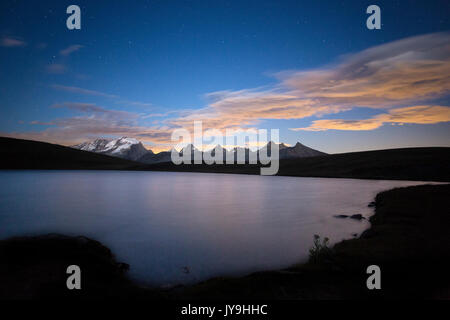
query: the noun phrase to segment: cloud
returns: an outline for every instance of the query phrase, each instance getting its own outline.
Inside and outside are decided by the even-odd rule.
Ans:
[[[137,101],[121,100],[122,101],[117,101],[118,104],[125,104],[140,107],[152,107],[154,106],[150,103],[143,102]]]
[[[47,122],[36,120],[32,120],[34,121],[30,121],[29,124],[34,125],[40,125],[47,126],[54,125],[54,123],[50,121],[51,122]]]
[[[205,108],[199,110],[191,111],[175,119],[168,120],[169,124],[174,126],[185,127],[192,125],[193,121],[203,121],[203,129],[217,129],[221,130],[227,128],[242,129],[257,125],[261,120],[272,119],[298,119],[315,115],[335,113],[343,110],[343,108],[336,106],[319,106],[314,100],[299,98],[297,96],[286,93],[279,93],[275,91],[265,91],[244,90],[240,91],[229,91],[217,92],[207,96],[214,100]]]
[[[28,44],[24,41],[17,38],[11,37],[3,37],[0,43],[0,46],[5,47],[23,47],[27,45]]]
[[[168,146],[167,142],[170,141],[172,130],[164,129],[157,127],[148,127],[116,123],[100,118],[92,117],[76,117],[72,118],[58,119],[46,124],[53,126],[44,130],[27,132],[15,132],[1,133],[2,136],[13,137],[23,139],[27,139],[39,141],[44,141],[64,145],[73,145],[100,137],[123,136],[133,137],[143,142]]]
[[[450,107],[446,106],[414,106],[410,107],[400,108],[390,110],[388,115],[380,115],[379,118],[385,122],[398,123],[431,124],[450,121]]]
[[[55,104],[50,107],[55,108],[66,108],[72,110],[78,111],[84,113],[90,113],[96,115],[102,115],[109,118],[113,119],[127,120],[127,121],[137,119],[140,115],[135,113],[125,111],[117,110],[113,110],[104,108],[92,103],[67,102],[61,104]]]
[[[173,129],[181,127],[191,129],[194,121],[203,120],[203,129],[245,129],[257,126],[262,121],[269,119],[300,119],[308,117],[320,117],[362,107],[383,110],[383,113],[371,118],[358,120],[338,119],[318,119],[313,121],[310,126],[293,130],[319,131],[332,129],[341,130],[372,130],[380,127],[386,123],[405,123],[428,124],[449,121],[448,107],[435,102],[449,95],[450,87],[450,33],[445,32],[412,37],[373,47],[355,54],[342,57],[335,64],[314,70],[281,72],[274,75],[278,80],[277,85],[261,88],[217,91],[206,95],[207,105],[201,109],[186,110],[161,121],[164,126],[144,126],[136,124],[146,116],[121,116],[115,111],[93,105],[66,105],[67,108],[81,112],[82,116],[52,121],[54,128],[48,128],[41,132],[30,133],[49,141],[57,141],[64,144],[89,137],[111,135],[128,135],[150,143],[170,145],[170,136]],[[52,85],[53,89],[88,95],[119,99],[116,95],[75,87]]]
[[[43,130],[27,132],[21,132],[1,133],[5,136],[41,141],[45,141],[65,145],[72,145],[98,137],[119,136],[127,136],[136,138],[144,142],[156,143],[166,145],[170,140],[172,129],[168,127],[154,126],[149,127],[138,125],[137,121],[141,115],[134,113],[125,111],[108,109],[89,103],[66,102],[61,104],[52,105],[51,108],[66,108],[81,113],[81,115],[65,118],[60,118],[49,121],[32,121],[33,125],[51,126]]]
[[[53,84],[49,86],[56,90],[64,91],[74,93],[92,96],[96,96],[108,98],[117,100],[115,103],[120,104],[124,104],[132,106],[145,107],[151,107],[152,105],[153,104],[136,101],[122,100],[118,100],[116,99],[120,99],[120,96],[112,94],[102,92],[73,86],[66,86],[57,84]]]
[[[450,107],[444,106],[414,106],[410,107],[399,108],[393,109],[386,113],[381,114],[369,119],[358,120],[336,119],[326,119],[313,121],[309,127],[301,128],[293,128],[292,131],[314,131],[337,130],[347,130],[351,131],[372,130],[379,128],[385,123],[408,124],[432,124],[450,121]]]
[[[390,107],[399,103],[405,104],[415,101],[439,97],[448,93],[450,89],[450,33],[437,33],[408,38],[370,48],[359,53],[344,57],[336,66],[329,68],[307,71],[278,73],[278,78],[282,81],[282,85],[293,90],[296,94],[307,98],[318,99],[321,103],[354,106],[365,106],[377,108]]]
[[[91,90],[73,86],[67,86],[55,84],[49,86],[55,90],[59,90],[74,93],[88,95],[95,96],[99,96],[109,98],[118,98],[118,96],[116,95],[105,93],[98,91]]]
[[[64,64],[54,63],[52,64],[51,64],[46,67],[46,71],[49,73],[54,74],[62,74],[66,72],[67,71],[67,67]]]
[[[84,47],[85,46],[80,45],[76,44],[78,45],[72,45],[60,51],[60,54],[63,56],[69,56],[71,53],[75,52]]]
[[[206,95],[209,104],[203,108],[190,111],[165,121],[169,127],[184,127],[190,129],[196,120],[202,120],[204,129],[248,128],[268,119],[298,119],[315,116],[320,117],[345,111],[359,107],[390,109],[397,107],[406,106],[441,97],[447,94],[450,89],[450,33],[438,33],[409,38],[374,47],[355,54],[343,57],[335,64],[325,68],[306,71],[294,71],[277,73],[276,77],[281,81],[273,87],[263,89],[259,88],[233,91],[229,90],[214,92]],[[345,120],[333,120],[334,126],[341,128],[347,127],[356,130],[374,129],[384,123],[379,119],[368,119],[359,121]],[[53,85],[52,88],[85,94],[111,97],[115,96],[81,88]],[[320,124],[332,124],[331,120],[316,120],[317,125],[309,127],[318,129]]]
[[[193,112],[189,115],[171,121],[172,125],[184,126],[195,120],[203,120],[205,127],[218,129],[230,127],[256,125],[260,121],[266,119],[297,119],[314,116],[319,117],[360,107],[383,109],[419,104],[448,95],[450,88],[450,33],[437,33],[408,38],[370,48],[361,52],[343,57],[335,64],[325,68],[302,71],[279,72],[275,76],[279,79],[279,83],[273,87],[265,90],[254,89],[214,92],[206,96],[211,101],[206,108]],[[377,127],[379,123],[370,119],[365,122],[357,121],[361,128]],[[352,128],[358,127],[355,123]]]

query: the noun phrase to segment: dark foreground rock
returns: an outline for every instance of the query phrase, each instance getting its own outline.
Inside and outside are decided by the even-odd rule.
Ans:
[[[365,219],[365,217],[364,217],[360,214],[355,214],[350,216],[351,219],[360,220]]]
[[[125,298],[138,297],[144,293],[147,297],[156,297],[153,291],[141,289],[130,281],[125,275],[128,268],[127,264],[117,262],[110,250],[97,241],[84,237],[70,237],[54,234],[34,237],[18,237],[0,241],[0,299],[31,299],[38,298],[42,299],[49,298],[57,299],[66,298],[85,298],[89,299],[104,298]],[[69,265],[78,265],[81,270],[81,290],[68,290],[66,285],[67,275],[66,270]]]
[[[366,218],[364,217],[360,214],[347,215],[343,214],[338,214],[340,215],[334,215],[335,218],[338,218],[343,219],[348,218],[358,220],[362,220]]]

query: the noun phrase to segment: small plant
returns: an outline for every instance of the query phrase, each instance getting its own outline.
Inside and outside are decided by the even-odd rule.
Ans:
[[[321,240],[321,239],[319,235],[314,235],[314,245],[309,251],[309,262],[315,264],[330,262],[332,257],[332,249],[328,246],[329,244],[329,238],[326,237]]]

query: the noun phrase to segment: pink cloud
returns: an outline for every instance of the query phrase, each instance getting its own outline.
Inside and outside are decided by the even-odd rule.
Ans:
[[[78,51],[80,49],[84,46],[76,44],[78,45],[72,45],[60,51],[60,54],[63,56],[67,56],[74,52]]]
[[[3,37],[0,43],[1,46],[6,47],[23,47],[27,45],[26,42],[17,38],[11,37]]]

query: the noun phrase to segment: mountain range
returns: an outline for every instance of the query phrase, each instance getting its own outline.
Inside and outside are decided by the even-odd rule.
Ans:
[[[86,142],[73,146],[73,148],[117,157],[142,163],[149,164],[165,162],[171,161],[171,151],[166,151],[155,153],[152,150],[146,149],[142,143],[136,139],[127,137],[121,137],[117,139],[97,139],[93,141]],[[222,153],[224,162],[227,157],[230,157],[236,161],[240,151],[245,157],[245,161],[249,163],[249,159],[258,159],[261,152],[270,156],[270,147],[272,142],[269,143],[257,151],[253,151],[248,148],[234,148],[229,150],[219,145],[212,149],[204,152],[200,151],[191,144],[184,147],[179,153],[180,157],[187,152],[191,152],[191,160],[195,153],[200,153],[203,159],[206,152],[213,156],[218,153]],[[282,143],[278,144],[279,150],[279,155],[280,159],[289,159],[311,157],[326,155],[326,153],[313,149],[298,142],[291,147]]]
[[[450,147],[423,147],[421,148],[409,148],[378,150],[325,155],[321,156],[284,159],[280,159],[280,167],[277,175],[284,176],[335,178],[375,179],[384,179],[450,182]],[[74,148],[43,142],[10,138],[0,136],[0,169],[9,169],[70,170],[121,170],[197,172],[247,174],[260,174],[260,164],[210,165],[176,165],[169,161],[150,164],[145,164],[117,157],[99,153],[79,150]],[[169,152],[155,154],[156,157],[169,153]],[[144,157],[152,154],[148,153]]]

